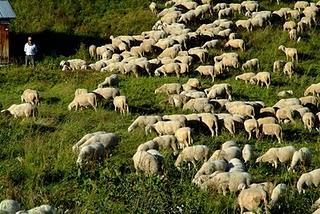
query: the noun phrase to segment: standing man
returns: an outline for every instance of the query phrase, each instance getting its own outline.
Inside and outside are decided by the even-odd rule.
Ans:
[[[34,57],[37,52],[37,48],[35,44],[32,43],[32,37],[28,37],[28,42],[25,44],[24,49],[25,55],[26,53],[25,60],[25,66],[28,66],[29,62],[30,64],[33,68],[35,64],[34,63]]]

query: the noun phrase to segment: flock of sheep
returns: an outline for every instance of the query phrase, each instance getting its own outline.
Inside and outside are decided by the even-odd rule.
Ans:
[[[233,87],[227,83],[220,83],[204,89],[197,78],[189,78],[185,84],[175,83],[166,83],[155,89],[155,94],[164,93],[168,96],[166,102],[173,107],[182,109],[187,114],[157,115],[138,116],[128,128],[128,133],[140,127],[147,136],[153,132],[158,136],[139,145],[132,159],[136,172],[143,172],[148,175],[160,175],[165,178],[164,158],[159,149],[171,150],[176,158],[174,165],[179,171],[185,170],[182,163],[192,163],[195,168],[198,161],[204,162],[191,181],[202,190],[214,190],[225,195],[229,192],[239,192],[237,201],[242,213],[246,210],[255,213],[263,203],[266,212],[278,202],[288,187],[283,183],[276,185],[270,182],[252,183],[255,179],[247,171],[252,161],[269,163],[277,169],[279,163],[291,165],[287,168],[294,172],[299,164],[308,171],[312,160],[311,151],[305,147],[298,149],[292,146],[277,147],[271,148],[256,158],[256,153],[250,144],[246,144],[241,150],[235,141],[226,141],[219,150],[213,151],[206,145],[195,145],[193,138],[195,128],[203,126],[209,130],[211,137],[218,136],[224,129],[234,135],[242,131],[248,133],[248,140],[254,137],[258,139],[265,135],[274,136],[280,144],[285,134],[282,127],[283,123],[295,123],[299,118],[310,132],[320,128],[319,96],[320,92],[320,83],[312,84],[306,89],[303,98],[286,98],[295,94],[291,90],[279,92],[278,96],[282,98],[272,106],[266,106],[263,101],[232,101]],[[178,78],[193,71],[211,78],[213,83],[216,77],[232,70],[243,71],[234,79],[270,88],[272,72],[260,71],[261,66],[258,58],[249,59],[241,63],[239,54],[234,52],[226,52],[210,59],[208,50],[221,48],[227,51],[231,48],[244,52],[248,47],[237,31],[244,30],[251,31],[281,22],[284,31],[288,31],[290,39],[299,42],[303,33],[317,24],[320,3],[315,4],[302,1],[295,2],[294,8],[282,8],[276,11],[259,11],[260,7],[258,1],[244,1],[240,3],[214,3],[210,0],[202,0],[198,2],[186,0],[171,0],[166,3],[166,8],[159,12],[158,4],[151,2],[150,9],[159,18],[150,31],[143,32],[139,35],[110,37],[112,43],[97,47],[93,45],[89,47],[89,55],[97,62],[90,64],[80,58],[61,61],[60,65],[63,71],[74,70],[92,70],[112,73],[90,93],[87,89],[77,89],[73,100],[68,106],[68,110],[91,107],[96,110],[101,99],[112,100],[115,111],[125,114],[129,113],[128,97],[120,94],[119,88],[115,88],[119,82],[119,73],[125,75],[132,74],[136,77],[143,75],[159,77],[175,74]],[[96,163],[102,164],[114,146],[119,144],[120,138],[117,134],[103,131],[85,134],[71,149],[78,155],[76,163],[80,174],[84,167]],[[7,111],[15,117],[36,117],[38,112],[37,106],[40,100],[38,91],[26,89],[21,97],[22,104],[15,104],[1,112]],[[273,63],[273,72],[281,71],[290,78],[295,73],[298,60],[298,50],[279,44],[278,49],[286,54],[286,61],[278,60]],[[304,187],[320,184],[320,168],[301,175],[297,183],[297,192],[304,193]],[[192,24],[197,24],[207,16],[218,18],[210,24],[202,24],[194,31],[187,27]],[[233,21],[231,20],[236,13],[245,15],[248,19]],[[320,199],[312,206],[320,213]]]

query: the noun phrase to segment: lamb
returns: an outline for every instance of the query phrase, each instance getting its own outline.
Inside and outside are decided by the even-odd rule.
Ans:
[[[214,79],[216,75],[215,71],[214,66],[210,65],[201,65],[196,69],[194,70],[198,72],[202,75],[208,76],[210,75],[212,79],[212,82],[214,82]]]
[[[183,149],[184,148],[192,145],[193,143],[192,137],[191,134],[191,128],[187,127],[184,127],[177,129],[174,134],[176,138],[180,145],[179,147]]]
[[[176,130],[177,130],[180,128],[185,127],[185,124],[182,123],[178,121],[158,121],[157,123],[150,125],[149,124],[145,127],[145,131],[146,135],[152,131],[153,130],[160,136],[162,135],[173,134],[171,135],[175,134]]]
[[[250,161],[252,159],[253,155],[253,149],[251,145],[249,144],[245,144],[243,149],[242,152],[242,157],[244,161],[244,163],[246,163]]]
[[[259,125],[256,119],[252,118],[254,119],[249,119],[244,122],[244,126],[245,130],[249,135],[248,140],[250,140],[252,135],[251,133],[254,131],[256,134],[256,138],[260,137],[259,136]]]
[[[72,148],[73,151],[76,152],[78,151],[79,147],[92,137],[96,135],[104,134],[107,132],[103,131],[97,131],[99,132],[89,133],[87,134],[82,137]]]
[[[297,61],[298,63],[298,53],[296,48],[288,48],[283,45],[281,45],[277,48],[280,50],[284,52],[286,56],[287,62],[289,59],[290,57],[292,61]]]
[[[238,203],[240,207],[240,213],[243,214],[245,209],[252,212],[257,211],[261,203],[262,202],[263,202],[265,209],[266,214],[269,210],[268,209],[267,192],[260,187],[251,187],[247,189],[243,189],[238,196]]]
[[[244,73],[236,76],[235,79],[236,80],[241,80],[245,81],[245,85],[246,84],[250,81],[250,79],[256,75],[256,74],[252,72],[247,72],[249,73]]]
[[[181,90],[182,92],[182,88],[181,84],[177,83],[167,83],[169,84],[164,84],[155,90],[155,94],[161,93],[165,93],[169,95],[170,94],[180,94]]]
[[[0,212],[3,213],[7,213],[9,214],[18,212],[20,210],[20,206],[18,202],[14,200],[11,200],[7,199],[2,201],[1,200],[0,207]]]
[[[33,105],[38,105],[40,100],[39,97],[39,92],[37,90],[27,89],[26,89],[21,96],[21,102],[24,102],[29,103]]]
[[[97,143],[99,142],[83,146],[80,150],[76,163],[79,168],[79,173],[83,166],[85,165],[93,162],[96,161],[101,164],[104,161],[105,157],[105,149],[102,143]]]
[[[133,157],[134,167],[136,171],[137,175],[139,171],[143,171],[146,175],[155,175],[161,173],[162,166],[161,161],[158,160],[156,156],[148,152],[144,151],[139,151],[135,153]]]
[[[180,170],[181,169],[180,166],[182,163],[183,162],[192,162],[195,168],[196,166],[196,161],[200,161],[202,160],[206,161],[208,160],[210,151],[208,147],[204,145],[194,145],[196,146],[185,147],[179,155],[174,165]]]
[[[82,66],[87,64],[85,60],[79,59],[73,59],[65,61],[64,60],[60,62],[60,66],[63,67],[62,70],[62,71],[71,70],[80,70]]]
[[[293,63],[291,62],[287,62],[284,67],[283,70],[283,72],[284,74],[289,76],[289,78],[290,80],[292,76],[295,71],[295,68]]]
[[[297,187],[298,191],[299,194],[304,193],[305,193],[305,189],[303,189],[304,184],[305,185],[309,187],[313,185],[317,188],[320,182],[320,169],[316,169],[312,171],[307,173],[303,173],[300,177],[297,183]]]
[[[148,141],[139,145],[137,149],[137,153],[139,151],[147,151],[151,149],[153,149],[158,150],[159,148],[159,147],[158,143],[152,140]]]
[[[173,135],[163,135],[158,137],[157,137],[152,140],[153,141],[155,142],[162,148],[173,150],[173,154],[176,155],[178,154],[178,146],[176,137]]]
[[[138,116],[135,120],[128,128],[128,132],[132,132],[135,128],[139,127],[143,129],[148,125],[152,125],[158,122],[158,121],[162,121],[162,120],[161,116],[154,115],[150,115],[148,116]]]
[[[293,156],[296,151],[296,149],[292,146],[284,146],[286,147],[272,148],[271,148],[265,153],[261,156],[256,159],[256,163],[261,162],[266,162],[271,163],[276,169],[278,166],[278,160],[280,163],[284,163],[291,162]]]
[[[316,120],[316,119],[315,115],[311,112],[306,112],[302,117],[303,125],[304,123],[304,128],[309,130],[310,133],[315,126]]]
[[[263,86],[263,84],[265,84],[267,88],[268,89],[271,83],[271,74],[268,72],[258,72],[257,74],[250,79],[250,83],[253,84],[255,84]]]
[[[129,114],[129,108],[126,96],[118,96],[114,97],[113,103],[115,111],[120,110],[118,111],[122,114],[126,114],[125,113]]]
[[[106,87],[115,86],[119,83],[119,78],[117,74],[113,74],[110,76],[106,77],[104,81],[98,85],[98,88],[102,88],[108,86]]]
[[[280,72],[278,71],[282,70],[283,65],[284,67],[285,61],[283,60],[276,60],[273,65],[273,72]]]
[[[312,158],[312,154],[310,150],[308,148],[304,147],[294,153],[292,159],[291,164],[288,170],[292,170],[294,171],[297,164],[300,163],[305,167],[307,167],[311,165]]]
[[[242,66],[242,70],[246,70],[247,69],[251,70],[254,69],[259,70],[260,68],[260,64],[258,59],[256,58],[252,59],[251,59],[245,62]]]
[[[86,94],[81,94],[77,96],[75,96],[72,102],[68,105],[68,108],[69,112],[73,108],[75,107],[76,112],[78,109],[78,107],[83,107],[92,106],[96,112],[97,104],[97,99],[95,94],[93,93],[84,93]]]
[[[193,182],[193,183],[197,183],[196,182],[201,175],[209,175],[216,171],[226,172],[228,167],[228,163],[224,160],[209,160],[206,162],[204,162],[200,169],[197,172],[194,177]]]
[[[312,84],[305,90],[304,95],[304,96],[308,96],[306,95],[312,94],[314,96],[318,96],[320,93],[320,83],[316,83],[318,84]]]
[[[226,43],[224,47],[240,48],[241,51],[244,51],[245,49],[245,42],[241,39],[234,39],[230,40]]]
[[[24,117],[28,118],[32,116],[34,119],[36,116],[37,112],[37,108],[31,104],[29,103],[25,103],[21,104],[15,104],[11,105],[8,109],[3,110],[0,112],[11,112],[9,113],[15,117],[13,118]]]
[[[283,193],[283,192],[287,190],[287,185],[282,183],[279,184],[274,188],[270,197],[271,201],[270,202],[270,206],[273,207],[278,201]]]
[[[93,91],[95,93],[103,97],[103,98],[107,100],[110,99],[115,98],[115,97],[120,95],[120,93],[119,89],[111,87],[108,87],[104,88],[98,88]]]
[[[261,124],[259,128],[259,133],[261,133],[261,135],[267,135],[276,136],[277,139],[279,143],[281,143],[282,135],[283,135],[282,133],[282,129],[280,125],[276,124]]]
[[[179,79],[180,75],[180,65],[177,63],[168,63],[170,64],[166,64],[155,70],[155,76],[160,76],[160,72],[161,73],[165,76],[168,76],[166,75],[172,73],[176,73],[176,74]]]

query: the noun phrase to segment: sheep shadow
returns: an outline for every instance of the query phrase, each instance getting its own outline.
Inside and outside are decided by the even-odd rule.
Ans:
[[[54,104],[58,104],[56,103],[60,102],[61,99],[58,97],[49,97],[47,98],[40,98],[40,103],[43,102],[47,104],[51,104],[49,105]]]
[[[161,113],[161,109],[159,107],[155,107],[150,105],[144,105],[142,106],[130,106],[129,108],[131,113],[142,114],[142,115],[149,114],[154,114]]]
[[[56,131],[57,128],[52,126],[50,126],[39,124],[32,124],[30,127],[34,132],[41,133],[41,134],[46,133],[51,133],[55,131]]]

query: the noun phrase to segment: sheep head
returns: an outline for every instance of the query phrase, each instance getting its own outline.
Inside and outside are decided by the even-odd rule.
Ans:
[[[278,50],[280,50],[284,52],[285,52],[285,46],[284,45],[280,45],[278,48]]]

